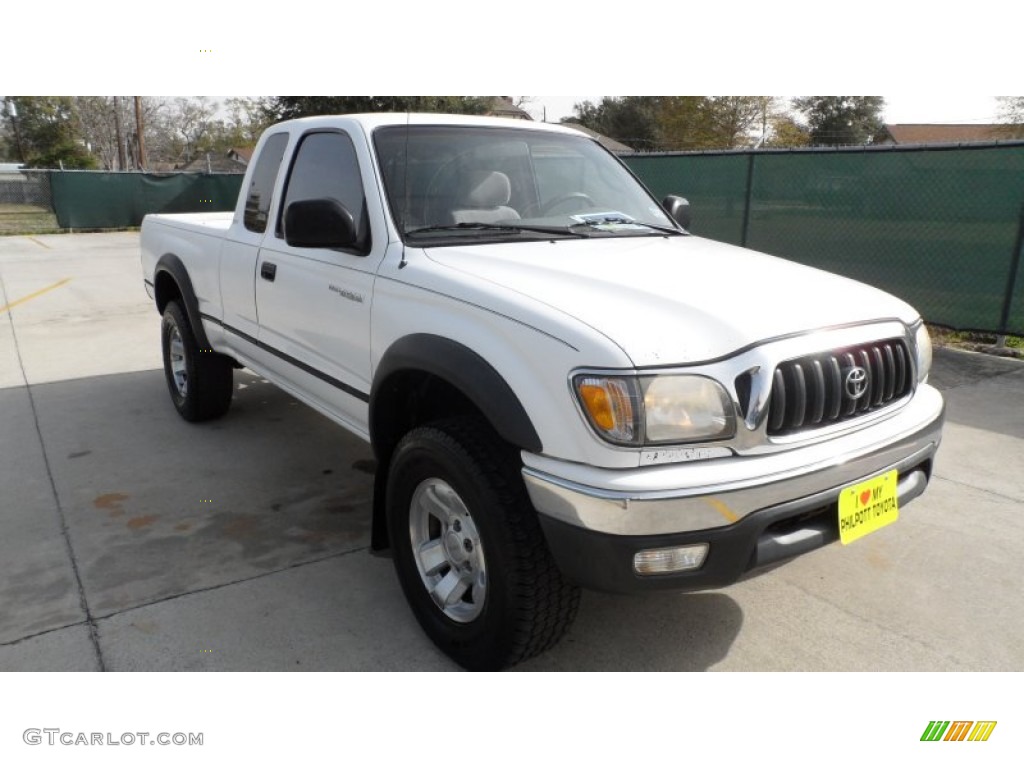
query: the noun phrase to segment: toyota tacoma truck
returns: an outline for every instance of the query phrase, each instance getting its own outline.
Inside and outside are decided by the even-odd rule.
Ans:
[[[162,355],[171,402],[188,422],[217,418],[230,407],[235,367],[249,368],[372,445],[376,460],[371,549],[390,553],[406,598],[426,635],[454,660],[468,669],[501,669],[540,653],[561,639],[577,612],[581,588],[627,593],[716,588],[836,540],[846,545],[890,523],[928,484],[944,418],[944,400],[927,382],[932,348],[921,316],[904,302],[872,287],[771,256],[693,236],[688,231],[689,205],[681,196],[657,201],[624,164],[592,139],[565,127],[489,118],[399,113],[306,118],[273,125],[260,139],[233,212],[147,216],[142,224],[141,259],[146,289],[162,316]]]

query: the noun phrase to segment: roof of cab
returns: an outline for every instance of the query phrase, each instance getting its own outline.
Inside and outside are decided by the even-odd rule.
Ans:
[[[279,123],[276,127],[297,127],[301,129],[320,127],[330,127],[353,122],[362,126],[365,130],[370,131],[378,127],[400,125],[440,125],[498,127],[521,130],[543,131],[580,136],[586,136],[581,132],[558,124],[542,123],[506,118],[440,113],[367,113],[319,116],[300,118]]]

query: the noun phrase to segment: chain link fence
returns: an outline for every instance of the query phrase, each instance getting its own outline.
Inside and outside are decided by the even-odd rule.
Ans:
[[[1024,223],[1024,141],[986,145],[721,152],[629,155],[622,158],[658,197],[679,193],[691,201],[694,234],[751,248],[841,274],[885,289],[914,305],[929,322],[959,330],[1024,335],[1024,269],[1020,266]]]
[[[49,171],[22,171],[0,173],[0,235],[13,232],[24,233],[36,233],[57,230],[57,223],[53,208]]]
[[[160,173],[44,170],[21,170],[16,172],[0,174],[0,234],[27,234],[85,229],[112,229],[138,227],[147,213],[184,213],[233,210],[244,173]]]
[[[163,174],[131,172],[63,171],[51,173],[50,181],[53,193],[54,208],[59,226],[68,229],[101,229],[138,227],[147,213],[190,213],[234,210],[244,174],[171,173]]]

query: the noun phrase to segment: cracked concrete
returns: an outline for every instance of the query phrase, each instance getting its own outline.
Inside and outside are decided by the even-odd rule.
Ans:
[[[0,238],[0,307],[60,282],[68,281],[0,314],[0,670],[450,670],[454,666],[423,637],[405,603],[389,561],[368,554],[373,463],[369,447],[249,372],[237,372],[234,405],[224,420],[202,425],[185,424],[172,410],[159,364],[159,319],[142,289],[136,233],[39,237],[48,249],[24,238]],[[1024,528],[1024,363],[938,349],[932,380],[948,397],[948,421],[931,488],[890,526],[849,547],[830,546],[727,589],[707,593],[630,598],[586,593],[578,621],[561,645],[521,667],[532,670],[1015,670],[1024,667],[1023,563],[1018,553]]]

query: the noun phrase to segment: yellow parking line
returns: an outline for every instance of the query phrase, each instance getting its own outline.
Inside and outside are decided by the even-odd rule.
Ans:
[[[7,311],[16,306],[44,294],[69,282],[72,278],[65,278],[53,284],[21,298],[0,307],[0,313]]]
[[[732,523],[736,522],[739,518],[725,503],[716,498],[710,498],[706,500],[727,522]]]
[[[26,236],[26,238],[38,245],[46,249],[52,249],[50,246],[39,240],[35,238],[30,236]]]

